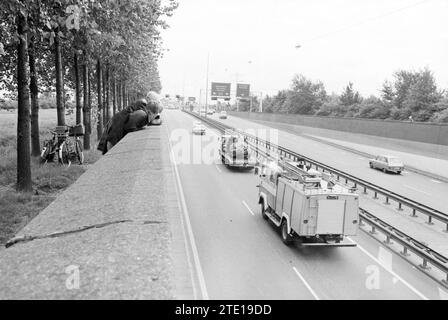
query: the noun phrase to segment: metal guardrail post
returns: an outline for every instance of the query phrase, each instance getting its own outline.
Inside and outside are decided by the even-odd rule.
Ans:
[[[367,188],[365,185],[363,188],[363,194],[368,194],[367,189]]]
[[[410,255],[408,252],[408,250],[406,246],[403,246],[403,251],[400,252],[400,254],[406,257]]]

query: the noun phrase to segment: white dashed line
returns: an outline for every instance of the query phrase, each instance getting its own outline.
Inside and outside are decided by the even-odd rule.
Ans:
[[[294,266],[293,269],[297,275],[307,288],[316,300],[320,300],[320,299],[311,287],[304,278]]]
[[[216,168],[219,173],[222,173],[222,171],[216,164],[215,166]]]
[[[429,180],[435,183],[441,184],[442,182],[437,180],[431,179]]]
[[[407,188],[415,191],[418,192],[422,193],[426,195],[430,196],[432,195],[426,192],[412,187],[407,185],[402,185]]]
[[[249,207],[245,201],[242,201],[243,204],[252,215],[254,216],[254,213],[253,212]]]
[[[392,266],[388,266],[386,265],[381,261],[376,258],[365,249],[359,245],[359,244],[354,241],[349,237],[346,238],[353,243],[357,244],[357,248],[359,249],[365,254],[373,260],[387,271],[394,277],[400,281],[418,296],[422,299],[425,300],[430,300],[410,284],[393,271],[392,270]]]

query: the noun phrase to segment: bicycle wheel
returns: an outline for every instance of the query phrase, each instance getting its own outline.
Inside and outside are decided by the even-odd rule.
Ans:
[[[53,140],[46,140],[42,148],[40,156],[41,160],[41,162],[45,163],[49,161],[53,161],[54,155],[55,155],[54,152]]]
[[[82,147],[81,142],[80,140],[76,140],[75,150],[78,162],[80,163],[78,164],[83,164],[84,160],[83,148]]]
[[[42,148],[40,156],[42,162],[46,162],[50,153],[51,149],[51,145],[50,145],[49,141],[45,141],[45,142]]]
[[[66,141],[63,141],[60,145],[59,147],[58,154],[59,161],[62,165],[67,166],[67,167],[71,165],[70,155],[71,151],[69,146]]]

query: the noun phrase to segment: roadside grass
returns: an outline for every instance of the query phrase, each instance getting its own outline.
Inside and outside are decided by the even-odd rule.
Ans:
[[[9,114],[0,111],[0,245],[3,245],[44,209],[64,190],[79,178],[87,169],[91,165],[101,157],[101,153],[96,150],[95,143],[96,139],[95,130],[92,130],[91,150],[84,150],[85,161],[83,165],[73,164],[67,168],[57,163],[41,163],[40,159],[32,157],[31,167],[33,186],[33,193],[24,193],[16,192],[15,187],[17,174],[16,157],[16,129],[17,113]],[[48,130],[56,126],[56,110],[40,110],[40,131],[41,143],[50,137]],[[72,117],[68,116],[67,123],[74,123]]]

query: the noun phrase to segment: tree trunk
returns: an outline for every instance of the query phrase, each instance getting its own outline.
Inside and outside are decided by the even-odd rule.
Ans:
[[[39,125],[39,108],[38,93],[37,74],[35,64],[35,49],[34,45],[35,40],[34,36],[32,36],[29,43],[28,53],[30,73],[30,83],[31,105],[31,147],[33,156],[40,156],[40,148]]]
[[[89,69],[88,78],[88,113],[87,118],[89,122],[89,134],[91,137],[92,133],[92,126],[91,121],[92,117],[91,113],[92,113],[91,92],[91,88],[92,80],[91,82],[92,77]],[[97,141],[99,139],[98,137]]]
[[[103,129],[103,123],[102,110],[103,112],[102,103],[102,89],[101,91],[102,85],[102,71],[100,59],[98,59],[97,64],[97,85],[98,103],[97,118],[98,116],[97,123],[97,139],[99,140],[101,137]]]
[[[90,140],[91,128],[90,119],[89,100],[88,102],[89,96],[89,85],[88,66],[87,62],[88,60],[86,56],[83,57],[85,57],[85,61],[83,67],[83,122],[85,130],[85,132],[83,140],[83,146],[85,150],[90,150]]]
[[[107,66],[106,69],[106,76],[105,80],[106,86],[105,90],[106,98],[106,120],[107,123],[109,121],[111,116],[110,107],[110,85],[109,70],[109,66]]]
[[[106,89],[105,78],[106,80],[105,71],[103,67],[102,72],[102,109],[103,125],[104,127],[107,121],[106,110]]]
[[[75,84],[75,90],[76,110],[76,124],[78,124],[82,123],[81,120],[81,114],[82,110],[81,101],[81,82],[79,74],[78,58],[78,54],[76,51],[74,54]]]
[[[18,112],[17,135],[17,190],[21,191],[32,192],[30,144],[30,105],[29,96],[27,60],[28,59],[27,36],[27,31],[28,27],[26,18],[19,11],[17,19],[17,30],[19,38],[18,50],[17,69],[18,101]]]
[[[122,106],[123,110],[126,106],[127,108],[127,105],[125,101],[125,85],[124,80],[121,85],[121,92]]]
[[[112,75],[112,101],[113,109],[112,116],[114,116],[115,115],[117,110],[116,97],[116,82],[114,77]]]
[[[118,113],[120,110],[121,112],[121,83],[120,81],[116,81],[116,103]]]
[[[56,94],[57,116],[57,126],[65,126],[65,108],[63,92],[64,92],[63,83],[63,75],[61,51],[61,45],[60,41],[59,32],[56,28],[55,35],[54,50],[55,58],[56,80]]]

